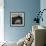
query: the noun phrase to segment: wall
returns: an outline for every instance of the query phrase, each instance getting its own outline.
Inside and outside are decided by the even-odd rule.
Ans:
[[[40,7],[41,11],[44,9],[46,9],[46,0],[41,0],[40,3]],[[43,23],[41,20],[40,24],[46,27],[46,19],[45,21],[46,17],[46,11],[44,11],[43,14],[43,20],[44,18]]]
[[[31,32],[32,26],[34,23],[33,21],[34,17],[38,16],[34,13],[37,12],[40,10],[40,0],[4,0],[4,36],[5,40],[10,41],[17,41],[21,38],[25,36],[30,30]],[[10,24],[10,12],[25,12],[25,26],[23,27],[11,27]]]

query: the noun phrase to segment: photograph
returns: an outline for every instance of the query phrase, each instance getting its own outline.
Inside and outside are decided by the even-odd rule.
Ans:
[[[11,26],[24,26],[24,20],[25,22],[24,18],[25,20],[24,16],[24,12],[11,12],[10,15],[10,20],[11,18],[10,22]]]

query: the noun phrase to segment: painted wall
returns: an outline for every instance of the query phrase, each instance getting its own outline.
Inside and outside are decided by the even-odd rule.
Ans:
[[[41,11],[44,9],[46,9],[46,4],[46,0],[41,0],[40,3],[40,7]],[[46,10],[43,12],[43,20],[44,18],[43,23],[41,20],[40,25],[42,25],[46,27],[46,19],[45,21],[46,17]]]
[[[21,38],[25,36],[30,30],[31,32],[32,26],[32,25],[36,23],[33,22],[34,17],[38,16],[35,14],[38,10],[39,12],[40,6],[40,0],[4,0],[4,32],[5,40],[10,41],[17,41]],[[10,27],[10,12],[25,12],[25,26],[23,27]]]

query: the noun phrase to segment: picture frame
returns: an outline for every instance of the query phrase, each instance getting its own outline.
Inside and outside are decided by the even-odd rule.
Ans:
[[[24,27],[25,23],[25,13],[23,12],[10,12],[10,26],[15,27]]]

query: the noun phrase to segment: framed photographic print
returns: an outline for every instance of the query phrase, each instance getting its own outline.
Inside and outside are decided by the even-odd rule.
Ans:
[[[17,27],[20,26],[18,27],[24,26],[25,21],[24,12],[10,12],[10,24],[11,26],[15,26]]]

